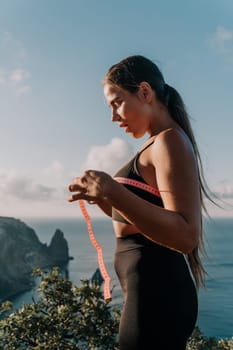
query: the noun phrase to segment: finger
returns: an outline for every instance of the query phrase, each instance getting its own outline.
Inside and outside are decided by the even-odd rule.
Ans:
[[[68,200],[67,198],[68,202],[71,202],[76,201],[81,199],[85,199],[85,196],[81,193],[77,193],[75,194],[74,194],[69,197],[68,196]]]
[[[76,178],[73,178],[73,184],[80,184],[80,179],[82,178],[78,177],[74,177]]]
[[[84,186],[81,186],[81,184],[80,177],[77,177],[73,178],[73,179],[72,183],[69,184],[68,189],[69,190],[75,190],[75,188],[78,190],[82,188]]]
[[[89,202],[87,203],[91,205],[96,204],[96,201],[92,200],[91,200],[86,201]]]
[[[98,174],[98,171],[94,170],[90,170],[92,169],[85,171],[85,176],[91,178],[93,180],[95,180]]]
[[[71,184],[68,186],[68,190],[71,192],[76,192],[78,191],[84,193],[87,191],[87,188],[76,184]]]

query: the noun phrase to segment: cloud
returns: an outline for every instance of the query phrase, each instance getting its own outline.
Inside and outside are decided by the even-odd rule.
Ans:
[[[26,176],[18,174],[16,171],[11,169],[12,170],[0,170],[0,197],[3,200],[10,200],[13,198],[19,199],[25,201],[42,201],[53,200],[58,197],[58,191],[56,188],[50,187],[46,185],[37,183],[35,180]]]
[[[64,173],[64,167],[61,162],[57,161],[59,160],[54,160],[51,165],[46,168],[43,170],[43,174],[47,177],[53,177],[51,178],[61,179],[63,177]]]
[[[21,173],[15,169],[0,169],[0,215],[6,216],[23,217],[42,217],[73,216],[82,215],[78,209],[77,211],[77,206],[71,206],[67,199],[69,195],[67,187],[68,181],[64,181],[62,164],[55,160],[51,165],[44,169],[34,175],[29,176]]]
[[[0,46],[1,60],[1,64],[2,64],[7,67],[17,66],[19,63],[22,64],[26,63],[27,59],[27,53],[25,48],[22,42],[13,36],[13,34],[9,32],[5,31],[0,31]]]
[[[23,69],[16,69],[12,71],[11,71],[9,75],[9,79],[12,83],[16,85],[22,83],[30,77],[30,73],[27,71]]]
[[[26,51],[21,42],[13,37],[11,33],[7,32],[0,32],[0,55],[1,59],[0,64],[0,86],[7,88],[13,89],[17,96],[28,94],[32,90],[28,82],[30,78],[30,73],[27,69],[23,68],[26,62],[27,54],[26,56]]]
[[[16,88],[16,94],[17,96],[26,95],[31,92],[32,88],[31,90],[31,86],[27,85],[22,85],[24,86],[20,86]]]
[[[10,72],[9,73],[9,77],[8,79],[10,84],[14,86],[15,87],[16,95],[19,96],[27,94],[31,91],[31,89],[30,85],[28,85],[27,81],[30,77],[30,73],[27,70],[18,68]]]
[[[224,57],[228,62],[233,64],[233,29],[228,29],[223,26],[219,25],[216,29],[214,33],[212,35],[210,41],[210,47],[215,50],[218,54]]]
[[[132,146],[123,140],[119,138],[113,138],[108,145],[98,145],[91,147],[91,148],[83,165],[82,166],[82,170],[92,169],[99,170],[106,172],[113,176],[115,172],[127,162],[133,155],[133,150]]]
[[[19,96],[27,94],[31,91],[31,87],[28,83],[28,79],[30,78],[30,74],[27,70],[19,68],[16,68],[11,71],[1,70],[0,71],[0,85],[1,85],[6,88],[13,88],[13,89],[18,97]]]
[[[227,44],[233,40],[233,31],[227,29],[222,26],[218,26],[212,38],[212,43],[213,47],[214,47],[220,51],[225,51],[227,47]]]

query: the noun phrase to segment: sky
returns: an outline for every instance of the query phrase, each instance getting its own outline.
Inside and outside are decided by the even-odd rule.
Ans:
[[[35,217],[77,217],[81,215],[77,203],[68,203],[68,186],[74,177],[81,175],[82,171],[89,168],[106,171],[112,175],[121,166],[139,149],[145,139],[133,140],[111,121],[111,113],[105,102],[101,82],[109,67],[129,55],[140,54],[152,59],[160,68],[167,83],[179,91],[187,107],[202,159],[206,180],[211,189],[224,202],[224,210],[207,203],[210,214],[214,216],[233,216],[233,163],[232,159],[233,139],[233,88],[233,0],[146,0],[142,1],[110,0],[0,0],[0,175],[0,215],[20,218]],[[103,214],[92,206],[89,209],[92,215],[97,217]]]

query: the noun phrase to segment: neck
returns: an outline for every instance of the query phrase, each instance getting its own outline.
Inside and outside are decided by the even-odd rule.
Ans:
[[[179,128],[178,124],[173,120],[167,108],[163,106],[159,109],[159,112],[158,112],[151,117],[151,123],[148,132],[151,138],[152,137],[167,129],[172,128]]]

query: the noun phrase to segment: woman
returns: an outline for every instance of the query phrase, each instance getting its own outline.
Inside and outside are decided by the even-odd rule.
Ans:
[[[207,195],[201,175],[201,162],[186,110],[181,97],[174,88],[165,83],[164,77],[156,65],[151,60],[138,55],[128,57],[111,67],[104,78],[103,85],[105,98],[112,111],[112,120],[134,138],[140,138],[148,134],[148,138],[134,158],[119,171],[114,178],[102,171],[88,170],[80,177],[75,178],[69,188],[72,194],[68,201],[83,199],[98,205],[107,215],[111,216],[116,237],[115,268],[123,291],[124,301],[119,330],[119,338],[120,350],[158,349],[163,350],[184,350],[196,323],[198,309],[197,288],[204,283],[205,273],[198,254],[202,243],[202,217],[203,195]],[[127,183],[127,178],[145,184],[157,190],[154,194]]]

